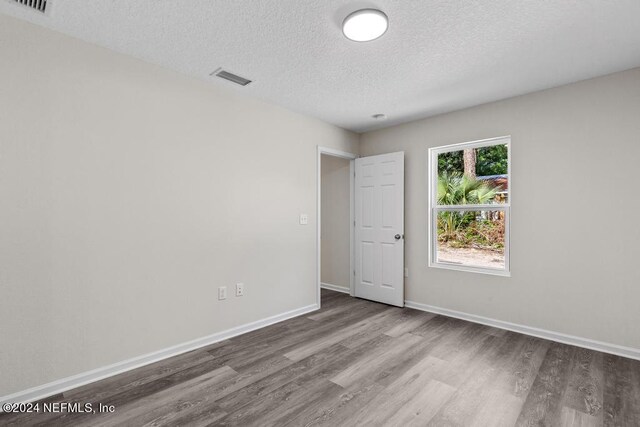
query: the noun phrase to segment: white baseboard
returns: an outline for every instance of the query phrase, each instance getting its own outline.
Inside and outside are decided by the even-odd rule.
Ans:
[[[344,287],[326,283],[321,282],[321,288],[344,293],[349,294],[350,294],[350,289]]]
[[[3,403],[29,402],[39,400],[71,389],[97,381],[190,351],[264,327],[298,316],[317,310],[317,304],[307,306],[286,312],[197,339],[116,363],[72,376],[12,394],[0,397],[0,409]]]
[[[631,348],[560,333],[532,327],[512,323],[457,311],[419,303],[411,301],[405,301],[405,307],[433,313],[499,328],[553,341],[585,348],[602,352],[621,356],[633,359],[640,360],[640,349]]]

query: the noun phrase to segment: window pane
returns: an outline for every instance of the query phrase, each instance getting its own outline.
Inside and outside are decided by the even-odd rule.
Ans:
[[[505,270],[505,217],[508,212],[500,211],[481,210],[483,211],[440,211],[435,215],[437,235],[435,258],[436,262],[467,266]]]
[[[492,146],[477,148],[472,148],[438,154],[437,166],[438,174],[437,201],[438,205],[453,205],[507,203],[508,199],[508,147],[505,143]]]

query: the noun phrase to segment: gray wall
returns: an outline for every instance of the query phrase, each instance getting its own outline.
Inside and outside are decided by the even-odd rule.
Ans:
[[[364,134],[361,140],[361,155],[371,155],[402,150],[406,152],[406,196],[405,201],[406,263],[411,275],[405,282],[406,298],[411,301],[640,349],[640,308],[640,271],[637,266],[640,253],[638,178],[640,151],[640,68],[624,72]],[[427,268],[427,148],[511,134],[512,138],[512,179],[511,278]]]
[[[2,15],[0,19],[0,396],[164,348],[316,302],[316,145],[357,152],[358,136],[324,123]],[[245,283],[245,297],[235,298],[231,289],[238,280]],[[217,301],[216,289],[225,284],[231,293],[226,301]],[[298,225],[299,213],[309,213],[309,226]]]
[[[322,155],[321,162],[321,177],[322,183],[321,190],[321,282],[344,288],[348,291],[350,287],[350,166],[349,160],[332,156]]]

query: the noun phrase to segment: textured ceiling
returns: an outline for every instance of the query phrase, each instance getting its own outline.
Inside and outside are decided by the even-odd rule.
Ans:
[[[456,0],[390,0],[368,1],[316,0],[52,0],[51,16],[40,16],[6,0],[0,0],[0,11],[67,34],[282,106],[358,132],[379,128],[597,76],[640,66],[640,0]],[[363,7],[380,8],[390,17],[389,31],[380,39],[366,43],[351,42],[341,34],[341,22],[347,14]],[[249,86],[239,87],[208,75],[219,66],[253,80]],[[377,113],[387,114],[387,121],[376,121],[370,116]]]

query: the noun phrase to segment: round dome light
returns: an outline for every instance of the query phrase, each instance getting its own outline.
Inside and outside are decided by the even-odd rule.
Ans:
[[[388,25],[388,18],[382,11],[374,9],[363,9],[354,12],[347,16],[343,23],[343,32],[346,37],[351,40],[361,42],[369,41],[377,39],[387,31]]]

